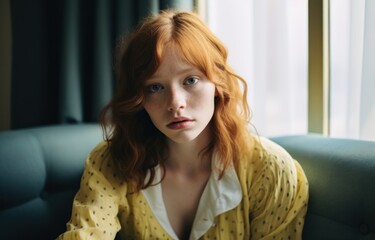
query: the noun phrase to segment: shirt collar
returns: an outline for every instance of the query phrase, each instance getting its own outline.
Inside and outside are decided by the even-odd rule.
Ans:
[[[215,217],[236,207],[241,202],[243,194],[239,180],[233,164],[230,164],[224,173],[221,179],[219,181],[219,175],[222,165],[217,156],[214,156],[212,163],[212,172],[200,200],[190,236],[190,239],[198,239],[208,231],[215,223]],[[162,195],[162,191],[160,182],[161,178],[161,171],[158,165],[155,170],[155,174],[154,185],[147,188],[141,191],[147,201],[157,220],[170,236],[174,239],[179,239],[172,228],[168,218]]]

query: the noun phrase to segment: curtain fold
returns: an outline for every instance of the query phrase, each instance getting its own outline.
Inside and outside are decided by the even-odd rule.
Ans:
[[[112,36],[112,23],[111,14],[112,16],[111,7],[106,0],[96,0],[93,41],[93,64],[92,85],[91,106],[90,120],[94,120],[98,118],[98,113],[103,106],[109,101],[112,95],[113,76],[112,61],[113,43],[114,39]]]
[[[30,1],[24,0],[14,0],[10,2],[11,24],[11,59],[12,63],[11,70],[11,128],[18,128],[30,126],[48,124],[52,122],[58,122],[58,94],[59,86],[57,80],[60,73],[56,63],[59,57],[60,38],[50,30],[54,26],[60,26],[60,22],[55,21],[54,17],[61,17],[61,5],[55,4],[57,10],[52,13],[46,10],[50,7],[50,2],[44,2],[41,0]]]
[[[371,1],[367,0],[365,4],[365,20],[364,24],[363,61],[363,70],[361,90],[361,108],[360,117],[361,121],[359,135],[361,139],[371,140],[374,141],[375,139],[375,130],[374,126],[375,118],[375,97],[374,99],[375,81],[374,77],[375,75],[375,30],[374,26],[375,22],[375,1]]]
[[[80,39],[79,31],[80,33],[79,17],[79,2],[74,0],[65,0],[63,7],[62,37],[63,38],[61,49],[62,53],[61,60],[61,80],[59,85],[60,89],[59,93],[60,110],[59,119],[61,123],[72,122],[83,122],[83,105],[81,95],[82,90],[81,87],[81,55],[79,54],[80,46],[79,47]]]
[[[147,16],[152,15],[153,15],[158,12],[161,8],[158,0],[140,0],[138,3],[138,8],[137,6],[138,12],[138,18],[141,19]]]
[[[193,10],[193,0],[57,0],[53,1],[43,0],[30,1],[26,0],[12,0],[11,5],[12,37],[12,68],[11,125],[12,129],[52,124],[67,123],[97,122],[100,109],[108,102],[112,95],[114,84],[113,57],[117,40],[122,34],[129,33],[140,19],[169,7],[184,10]]]
[[[375,121],[375,101],[373,95],[375,84],[374,78],[375,74],[375,28],[373,27],[375,23],[375,2],[370,0],[360,0],[356,1],[346,0],[331,0],[330,4],[331,28],[330,26],[331,46],[331,117],[330,124],[332,137],[350,138],[375,141],[375,128],[372,126]]]
[[[163,9],[171,8],[176,9],[191,10],[189,11],[193,10],[193,1],[179,0],[162,0],[160,1],[161,5],[160,8]]]

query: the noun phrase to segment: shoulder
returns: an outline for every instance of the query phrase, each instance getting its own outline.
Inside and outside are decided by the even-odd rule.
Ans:
[[[294,166],[294,160],[291,156],[286,150],[276,143],[267,138],[263,137],[260,137],[258,141],[258,145],[260,150],[260,158],[258,159],[263,159],[263,163],[269,162],[267,163],[270,165],[275,163],[275,167],[284,168],[290,166]]]
[[[90,167],[96,170],[101,170],[104,168],[102,167],[111,163],[108,150],[108,144],[106,141],[102,141],[93,148],[87,157],[86,162],[86,168],[89,167]]]
[[[113,160],[111,159],[108,148],[108,143],[107,141],[103,141],[99,143],[91,150],[86,160],[86,165],[91,165],[99,167],[103,167],[105,165],[112,165]]]
[[[85,171],[90,175],[102,176],[100,178],[106,179],[110,182],[116,184],[120,184],[121,180],[119,172],[116,165],[113,160],[110,156],[108,149],[108,142],[102,141],[94,147],[87,157],[85,165]]]
[[[239,171],[242,178],[246,178],[250,185],[258,184],[263,185],[267,185],[267,182],[271,184],[281,180],[284,181],[293,182],[297,181],[297,171],[294,159],[291,156],[284,148],[267,138],[254,136],[254,143],[251,150],[247,156],[245,156],[240,165]]]
[[[88,157],[92,159],[93,158],[103,157],[108,151],[108,143],[105,141],[101,141],[103,142],[98,143],[90,152]]]

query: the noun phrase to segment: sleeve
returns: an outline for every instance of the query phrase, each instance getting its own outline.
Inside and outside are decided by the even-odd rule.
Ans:
[[[307,211],[308,193],[308,182],[301,166],[282,148],[274,143],[268,140],[263,144],[266,146],[263,152],[259,157],[260,164],[252,187],[249,191],[254,196],[251,205],[253,206],[250,215],[250,223],[251,239],[260,239],[264,240],[273,239],[301,239],[305,216]]]
[[[120,185],[109,161],[105,150],[107,145],[103,143],[97,146],[89,155],[86,160],[85,168],[81,179],[80,188],[74,198],[73,202],[71,219],[67,224],[67,230],[56,239],[61,240],[98,239],[104,240],[109,239],[115,239],[116,234],[120,229],[120,225],[117,216],[120,199],[118,192],[122,192],[120,189]]]

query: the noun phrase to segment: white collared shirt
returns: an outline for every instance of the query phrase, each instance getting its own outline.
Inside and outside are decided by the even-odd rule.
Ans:
[[[234,168],[233,166],[229,166],[220,181],[218,171],[212,171],[206,186],[199,202],[198,208],[195,217],[190,235],[190,240],[198,239],[208,231],[208,229],[213,226],[215,217],[236,207],[241,201],[243,196],[241,186]],[[170,224],[167,214],[162,195],[162,191],[160,182],[161,178],[161,171],[159,165],[156,169],[154,183],[158,183],[141,191],[151,208],[158,221],[173,239],[179,239]],[[212,167],[217,169],[220,167]]]

